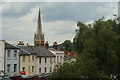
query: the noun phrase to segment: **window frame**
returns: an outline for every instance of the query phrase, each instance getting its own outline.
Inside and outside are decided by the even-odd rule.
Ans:
[[[47,63],[47,57],[45,57],[45,63]]]
[[[27,61],[26,60],[26,56],[23,56],[23,62]]]
[[[24,66],[22,71],[25,71],[25,67]]]
[[[17,50],[14,50],[14,59],[17,59]]]
[[[50,65],[50,72],[52,72],[52,67]]]
[[[9,48],[7,51],[7,59],[10,59],[11,58],[11,54],[10,56],[11,53],[11,50]],[[8,57],[8,55],[9,55],[9,56]]]
[[[11,71],[11,64],[7,64],[7,72],[10,73]]]
[[[14,73],[17,72],[17,64],[14,64]]]
[[[39,68],[39,73],[41,73],[41,68]]]
[[[47,68],[45,66],[45,74],[47,72]]]
[[[34,66],[32,66],[32,72],[34,72]]]
[[[39,59],[39,64],[41,64],[41,56]]]
[[[32,55],[32,61],[34,61],[34,55]]]

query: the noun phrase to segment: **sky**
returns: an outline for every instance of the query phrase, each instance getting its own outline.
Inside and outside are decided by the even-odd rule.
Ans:
[[[0,3],[1,8],[0,9],[0,15],[2,15],[0,21],[1,22],[0,25],[0,39],[5,40],[13,44],[17,44],[20,40],[24,41],[26,43],[33,44],[34,40],[34,32],[35,34],[37,27],[38,11],[40,7],[41,12],[42,20],[42,26],[43,32],[45,36],[45,40],[49,42],[51,46],[53,42],[57,41],[59,44],[65,41],[66,40],[70,40],[72,41],[75,35],[75,31],[77,28],[77,22],[80,21],[84,23],[91,23],[91,22],[100,18],[104,15],[106,19],[110,19],[113,18],[113,14],[118,14],[118,5],[117,0],[115,1],[117,2],[112,2],[112,0],[109,2],[36,2],[29,2],[30,0],[26,2],[16,2],[15,0],[11,0],[11,2],[7,0],[3,1],[5,2]]]

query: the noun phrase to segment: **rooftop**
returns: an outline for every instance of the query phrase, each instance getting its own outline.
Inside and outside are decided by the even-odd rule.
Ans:
[[[55,55],[49,51],[46,47],[36,46],[17,46],[20,48],[20,52],[18,53],[23,54],[30,54],[28,53],[33,54],[34,54],[39,57],[55,57]]]
[[[13,45],[6,42],[5,43],[5,49],[20,49],[18,47],[14,46]]]

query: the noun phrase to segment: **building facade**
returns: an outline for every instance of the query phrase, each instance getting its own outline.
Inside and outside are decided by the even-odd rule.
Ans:
[[[20,49],[20,53],[19,51],[20,57],[20,71],[25,71],[26,73],[25,77],[26,75],[26,77],[29,76],[38,74],[39,75],[43,73],[48,73],[53,72],[54,68],[54,64],[53,62],[55,58],[55,54],[54,56],[47,48],[39,46],[18,46]]]
[[[59,50],[53,49],[55,48],[51,48],[48,50],[51,50],[49,51],[55,55],[55,62],[54,60],[55,66],[58,65],[65,63],[64,62],[64,52]]]
[[[35,75],[35,55],[23,49],[23,47],[26,47],[24,46],[18,46],[20,49],[19,56],[20,54],[20,73],[24,71],[25,71],[25,76]],[[22,74],[21,73],[21,75],[22,75]]]
[[[12,45],[8,43],[3,40],[1,41],[2,47],[1,51],[2,49],[2,70],[4,74],[4,75],[13,76],[18,76],[19,74],[19,56],[18,51],[19,53],[19,48]]]
[[[4,51],[5,47],[5,41],[4,40],[0,40],[0,76],[2,76],[4,72],[4,57],[5,49]]]
[[[54,66],[55,66],[54,62],[55,58],[55,55],[50,52],[47,48],[43,47],[39,47],[40,52],[39,50],[40,53],[37,53],[36,56],[36,74],[49,73],[53,72],[55,68]]]

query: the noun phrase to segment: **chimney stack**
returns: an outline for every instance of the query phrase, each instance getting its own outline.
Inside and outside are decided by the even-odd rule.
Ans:
[[[49,47],[49,45],[48,41],[46,41],[45,46],[48,50]]]
[[[29,46],[29,43],[25,44],[28,46]]]
[[[57,50],[58,49],[57,46],[58,48],[57,42],[54,42],[53,44],[53,48]]]
[[[19,45],[24,45],[24,42],[23,41],[19,41],[18,44]]]
[[[41,48],[42,47],[44,47],[44,41],[40,41]]]

